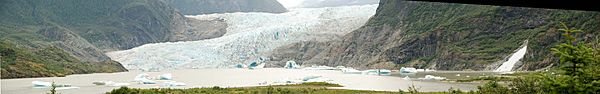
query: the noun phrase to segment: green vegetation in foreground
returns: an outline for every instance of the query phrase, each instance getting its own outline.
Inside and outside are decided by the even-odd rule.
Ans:
[[[270,86],[252,87],[230,88],[213,87],[211,88],[201,88],[179,89],[140,89],[124,87],[119,88],[105,94],[357,94],[355,93],[364,94],[366,93],[371,94],[395,94],[399,92],[372,91],[360,90],[353,90],[331,89],[327,89],[327,87],[341,87],[341,85],[322,82],[310,82],[312,83],[307,83],[291,85],[278,85]]]
[[[558,68],[550,70],[522,76],[507,82],[509,86],[500,85],[495,80],[479,87],[479,92],[495,94],[594,94],[600,92],[600,76],[598,68],[600,67],[600,52],[598,47],[592,45],[598,45],[598,42],[584,43],[577,40],[578,33],[584,32],[581,30],[569,28],[564,24],[562,24],[563,29],[559,29],[567,40],[551,49],[552,52],[560,58],[560,60]]]
[[[88,62],[82,61],[70,55],[62,49],[52,46],[41,48],[34,50],[23,48],[22,45],[18,45],[14,44],[9,41],[0,41],[0,58],[1,62],[0,64],[1,78],[11,78],[34,77],[51,77],[55,76],[62,77],[71,74],[85,73],[104,72],[115,72],[126,71],[119,63],[111,60],[102,62]]]

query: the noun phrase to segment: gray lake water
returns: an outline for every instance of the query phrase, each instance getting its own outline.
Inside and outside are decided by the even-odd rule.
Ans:
[[[375,90],[378,91],[390,91],[407,90],[409,86],[414,85],[421,91],[445,91],[451,88],[458,88],[462,90],[476,90],[476,86],[480,85],[480,83],[457,83],[433,81],[413,81],[402,79],[404,77],[396,73],[390,76],[363,75],[357,74],[344,74],[340,71],[328,70],[311,70],[291,69],[269,68],[252,70],[244,69],[196,69],[174,70],[155,72],[147,72],[135,71],[116,73],[103,73],[89,74],[71,75],[64,77],[31,78],[11,79],[1,79],[1,94],[42,94],[48,92],[50,88],[33,88],[31,81],[42,81],[72,84],[72,85],[81,88],[77,89],[60,90],[57,92],[64,94],[101,94],[120,87],[98,86],[91,83],[95,81],[111,81],[123,83],[131,83],[128,87],[137,88],[168,88],[160,85],[167,81],[157,80],[157,84],[146,85],[133,82],[133,78],[140,73],[147,73],[154,77],[166,73],[170,73],[174,76],[172,81],[182,82],[188,84],[185,86],[170,88],[183,88],[206,87],[220,86],[221,87],[237,87],[260,86],[265,86],[258,83],[265,82],[272,82],[283,81],[287,79],[299,79],[308,76],[320,76],[333,80],[330,82],[342,85],[345,87],[336,87],[335,89]],[[453,79],[454,73],[460,73],[463,75],[472,75],[471,78],[484,73],[472,72],[445,72],[441,71],[433,73],[418,73],[413,76],[416,77],[428,74],[433,74],[437,76],[446,76]]]

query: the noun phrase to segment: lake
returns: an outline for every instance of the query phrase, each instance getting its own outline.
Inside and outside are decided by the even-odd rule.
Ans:
[[[174,88],[213,87],[213,86],[228,87],[238,87],[261,86],[259,83],[264,82],[275,82],[287,79],[300,79],[307,76],[320,76],[333,80],[330,82],[342,85],[345,87],[337,87],[333,89],[377,90],[378,91],[398,91],[398,89],[407,90],[409,86],[414,85],[421,91],[447,91],[450,87],[465,90],[475,90],[480,83],[458,83],[434,81],[412,81],[403,79],[403,76],[396,72],[389,76],[366,75],[356,74],[343,74],[342,72],[333,70],[312,70],[292,69],[270,68],[252,70],[246,69],[193,69],[169,70],[158,72],[150,72],[134,71],[115,73],[105,73],[85,74],[71,75],[64,77],[27,78],[15,79],[1,79],[1,94],[40,94],[48,92],[50,88],[33,88],[31,81],[42,81],[71,84],[81,88],[77,89],[59,90],[58,92],[64,94],[98,94],[107,92],[120,87],[98,86],[91,83],[95,81],[111,81],[123,83],[131,83],[128,87],[139,88],[167,88],[160,85],[167,81],[157,80],[158,84],[144,85],[133,81],[135,76],[142,73],[147,73],[154,77],[162,74],[169,73],[173,74],[173,81],[182,82],[187,84],[186,86],[176,87],[170,87]],[[432,74],[446,76],[453,79],[454,73],[460,73],[463,75],[471,75],[475,76],[479,72],[448,72],[440,71]],[[417,77],[430,73],[425,72],[412,75],[412,77]]]

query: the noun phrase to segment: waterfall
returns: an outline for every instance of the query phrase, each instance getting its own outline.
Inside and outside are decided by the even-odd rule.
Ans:
[[[525,56],[527,48],[527,46],[525,45],[516,52],[514,53],[513,54],[506,62],[503,62],[501,66],[496,69],[495,72],[507,72],[512,71],[513,68],[516,63],[520,61],[520,59],[521,59]]]

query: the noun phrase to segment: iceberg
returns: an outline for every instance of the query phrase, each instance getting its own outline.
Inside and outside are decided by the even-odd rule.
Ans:
[[[50,82],[36,81],[32,81],[33,86],[36,87],[51,87],[52,85],[52,83]]]
[[[342,68],[341,71],[345,74],[362,74],[362,71],[357,70],[353,68]]]
[[[247,66],[243,64],[238,64],[234,67],[239,68],[246,68]]]
[[[301,67],[294,61],[287,61],[285,66],[284,67],[284,68],[289,69],[297,69]]]
[[[248,67],[250,69],[260,69],[265,68],[263,67],[267,64],[263,63],[252,62]]]
[[[421,80],[444,80],[447,78],[443,77],[435,76],[431,75],[427,75],[423,78],[418,78]]]
[[[156,81],[151,80],[147,79],[144,79],[140,81],[139,80],[140,84],[156,84]]]
[[[159,80],[172,80],[173,78],[172,74],[168,73],[166,74],[159,75],[158,79],[159,77]]]
[[[333,80],[326,78],[321,77],[323,76],[307,76],[303,78],[301,83],[308,82],[326,82],[331,81]]]
[[[53,83],[55,87],[58,87],[54,90],[59,90],[72,89],[76,89],[80,87],[75,87],[70,84],[66,84],[54,83],[50,82],[36,81],[32,81],[33,87],[36,88],[47,88],[52,87]]]
[[[150,76],[148,75],[150,74],[143,73],[142,74],[138,74],[134,79],[134,81],[139,81],[148,80]]]
[[[383,69],[370,69],[372,70],[368,70],[362,71],[363,76],[364,75],[391,75],[391,70]]]
[[[402,67],[400,70],[401,73],[416,73],[417,71],[417,69],[415,68],[410,68]]]

